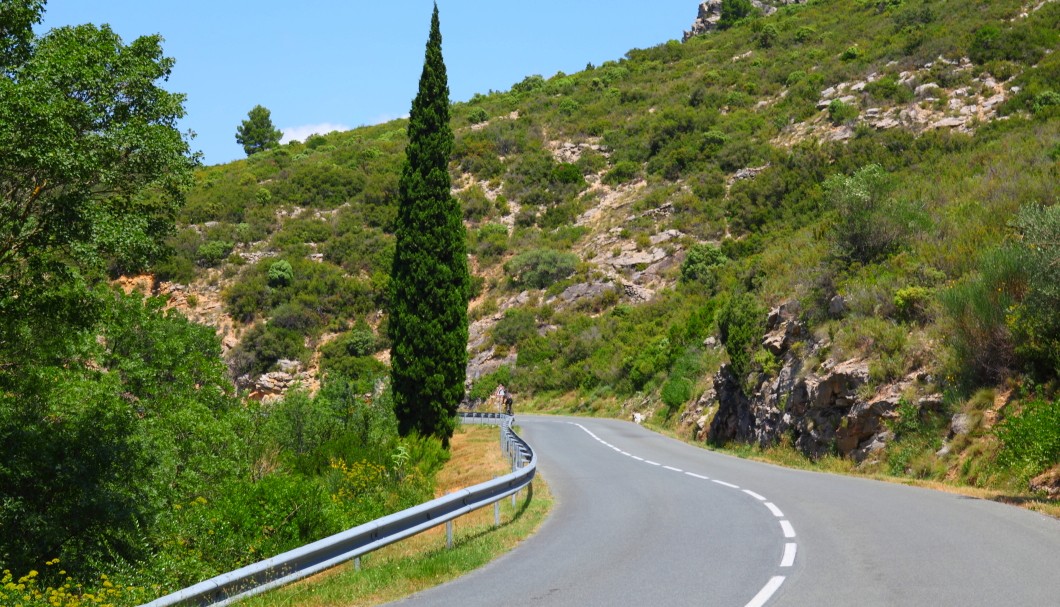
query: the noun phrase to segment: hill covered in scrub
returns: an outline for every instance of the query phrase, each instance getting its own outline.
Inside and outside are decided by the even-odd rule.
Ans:
[[[791,446],[812,459],[839,454],[870,470],[1024,490],[1028,483],[1055,492],[1060,454],[1060,316],[1060,56],[1060,3],[1016,0],[821,0],[780,5],[768,15],[748,3],[706,3],[741,8],[740,15],[722,15],[710,32],[644,49],[574,74],[530,75],[506,91],[485,93],[452,107],[456,146],[450,167],[456,196],[463,204],[474,290],[468,377],[469,406],[484,400],[500,382],[516,392],[518,405],[652,420],[693,440]],[[269,400],[297,382],[313,389],[324,375],[348,378],[364,393],[387,372],[386,298],[406,123],[396,121],[288,144],[237,162],[199,169],[167,261],[154,269],[158,288],[177,307],[221,332],[230,375],[251,397]]]

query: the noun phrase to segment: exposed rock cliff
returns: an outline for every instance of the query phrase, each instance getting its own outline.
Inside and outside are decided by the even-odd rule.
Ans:
[[[834,453],[861,461],[883,448],[892,437],[886,421],[897,416],[902,399],[918,409],[936,409],[941,406],[941,397],[935,394],[920,396],[926,389],[925,376],[914,373],[896,382],[869,389],[869,363],[857,358],[838,362],[828,358],[815,369],[804,369],[805,358],[791,347],[801,341],[798,352],[817,353],[823,345],[813,338],[797,318],[794,306],[780,306],[769,313],[767,333],[761,344],[783,362],[779,371],[774,377],[760,376],[753,381],[754,387],[745,394],[743,379],[735,377],[729,365],[723,365],[714,378],[712,387],[685,416],[696,437],[719,443],[738,441],[766,446],[777,443],[785,436],[789,436],[793,445],[811,458]],[[711,407],[718,407],[708,427],[705,421]]]
[[[684,32],[683,42],[698,35],[717,30],[720,19],[721,20],[723,0],[708,0],[699,4],[699,12],[689,31]],[[789,4],[801,4],[806,0],[752,0],[751,4],[764,15],[769,15],[777,11],[777,6]]]

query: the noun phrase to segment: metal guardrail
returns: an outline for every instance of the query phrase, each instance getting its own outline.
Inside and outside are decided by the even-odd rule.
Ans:
[[[501,425],[501,446],[513,466],[511,473],[387,516],[270,558],[215,577],[157,599],[140,607],[165,607],[189,605],[222,607],[231,603],[304,578],[452,520],[458,517],[511,496],[530,484],[536,472],[537,458],[530,446],[511,429],[514,416],[497,413],[460,413],[463,423]]]

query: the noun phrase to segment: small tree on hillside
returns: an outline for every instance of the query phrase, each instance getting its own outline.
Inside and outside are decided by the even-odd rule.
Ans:
[[[720,29],[726,29],[730,27],[740,20],[752,14],[754,7],[750,0],[723,0],[721,10],[721,17],[719,23]]]
[[[464,394],[468,338],[467,309],[470,287],[464,227],[459,202],[450,195],[451,182],[448,167],[454,141],[450,123],[449,96],[446,71],[442,55],[438,11],[435,5],[419,89],[410,111],[406,157],[399,184],[399,210],[395,233],[396,243],[391,276],[391,300],[388,330],[391,343],[392,387],[400,434],[416,433],[439,436],[445,445],[455,429],[455,411]]]
[[[257,104],[248,114],[248,119],[243,121],[237,128],[236,135],[236,141],[243,146],[245,153],[250,156],[256,153],[277,147],[282,136],[281,131],[275,128],[271,120],[271,115],[269,109]]]

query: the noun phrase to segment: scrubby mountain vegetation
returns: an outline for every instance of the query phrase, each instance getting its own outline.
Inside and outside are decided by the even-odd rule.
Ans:
[[[814,0],[731,19],[721,31],[641,50],[574,74],[535,75],[451,107],[455,141],[450,174],[468,232],[471,278],[469,404],[476,404],[502,383],[517,395],[517,405],[602,415],[644,416],[693,440],[726,440],[719,411],[772,390],[837,376],[835,369],[861,368],[858,381],[819,418],[796,419],[802,409],[777,404],[731,436],[762,438],[812,457],[855,456],[860,469],[994,487],[1009,494],[1056,488],[1060,455],[1060,205],[1060,3],[1016,0]],[[58,343],[37,333],[39,374],[8,373],[21,337],[4,338],[4,453],[38,439],[44,447],[6,455],[0,461],[5,486],[61,508],[5,499],[0,506],[4,529],[18,529],[0,556],[21,572],[56,557],[83,582],[118,574],[126,584],[181,584],[430,494],[426,478],[444,455],[433,442],[399,438],[385,395],[370,396],[387,373],[390,281],[407,122],[397,121],[283,145],[226,165],[197,168],[168,242],[169,257],[150,261],[159,300],[112,293],[103,283],[134,266],[105,262],[91,276],[93,307],[67,306],[57,310],[105,310]],[[55,468],[68,486],[99,477],[88,493],[38,493]],[[879,408],[872,434],[864,440],[847,409]],[[184,320],[180,314],[213,325],[221,338]],[[80,444],[91,458],[71,459]]]
[[[468,226],[473,289],[469,381],[472,404],[502,382],[534,406],[619,415],[657,411],[656,421],[703,440],[721,400],[713,386],[730,376],[746,399],[777,378],[822,374],[844,360],[863,365],[854,401],[896,390],[872,435],[880,442],[862,467],[1018,489],[1056,464],[1059,430],[1045,421],[1060,408],[1055,392],[1060,366],[1057,277],[1060,64],[1058,3],[834,0],[785,5],[768,17],[755,10],[714,33],[642,50],[575,74],[530,75],[506,91],[485,93],[452,107],[455,146],[450,172]],[[232,374],[244,389],[262,389],[258,376],[296,359],[296,378],[343,374],[365,382],[386,374],[388,284],[405,122],[398,121],[296,142],[233,164],[200,169],[172,244],[176,254],[157,268],[157,277],[221,295],[238,344],[226,355]],[[772,350],[762,340],[771,325],[766,312],[783,303],[802,335]],[[954,437],[950,421],[956,413],[975,422]],[[795,426],[769,439],[801,444]]]
[[[0,604],[7,606],[133,605],[432,498],[434,474],[449,456],[436,439],[400,436],[389,396],[372,382],[349,380],[335,373],[314,395],[295,387],[281,401],[265,405],[239,397],[224,362],[220,342],[212,328],[190,322],[162,298],[124,292],[112,283],[120,274],[141,269],[160,258],[198,161],[174,123],[184,114],[182,95],[161,88],[175,62],[163,54],[159,36],[144,36],[127,44],[107,26],[62,27],[36,37],[31,27],[42,18],[42,0],[0,3],[0,341]],[[263,276],[276,289],[294,284],[297,266],[276,262]]]

